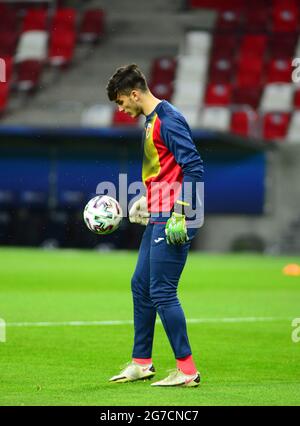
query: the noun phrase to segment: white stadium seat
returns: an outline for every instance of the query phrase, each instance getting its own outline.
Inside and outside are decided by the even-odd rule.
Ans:
[[[176,80],[189,80],[198,81],[202,78],[206,78],[207,71],[208,67],[208,57],[203,57],[205,58],[200,57],[188,56],[179,56],[178,59],[176,74]]]
[[[194,107],[199,109],[203,102],[204,95],[205,89],[205,85],[199,81],[198,83],[194,82],[185,81],[179,80],[181,81],[175,81],[174,86],[174,94],[172,100],[175,106],[182,105]]]
[[[200,123],[203,128],[216,130],[221,131],[229,131],[230,127],[231,114],[229,108],[219,107],[207,107],[202,110],[200,117]]]
[[[43,31],[27,31],[22,34],[17,48],[15,61],[18,63],[27,60],[35,60],[42,61],[46,60],[47,56],[47,50],[48,36],[47,32]]]
[[[184,51],[186,55],[199,56],[207,56],[209,52],[211,47],[212,39],[211,35],[207,32],[203,31],[190,31],[186,33],[185,40],[185,47]]]
[[[263,112],[271,112],[276,111],[283,112],[287,112],[291,111],[293,102],[294,85],[287,83],[276,83],[272,84],[268,84],[265,86],[261,101],[260,107]]]
[[[298,110],[293,113],[289,126],[289,128],[287,138],[287,142],[295,144],[300,144],[300,111]]]
[[[82,113],[81,122],[82,126],[95,127],[109,127],[112,125],[113,113],[114,108],[110,105],[104,105],[100,104],[98,105],[94,105],[88,108]]]

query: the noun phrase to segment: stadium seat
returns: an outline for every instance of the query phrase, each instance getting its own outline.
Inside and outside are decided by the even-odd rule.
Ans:
[[[83,111],[81,118],[81,124],[88,127],[107,127],[111,126],[112,122],[113,114],[113,106],[109,105],[104,105],[98,104],[100,105],[94,105],[90,107]]]
[[[3,31],[0,27],[0,55],[1,57],[8,56],[14,56],[18,40],[19,35],[16,32],[7,30]]]
[[[48,36],[47,32],[43,31],[29,31],[22,34],[17,48],[16,55],[15,59],[17,64],[18,63],[23,61],[30,60],[45,61],[47,57],[47,48]]]
[[[231,122],[231,126],[230,128],[232,133],[242,136],[246,137],[252,135],[250,136],[254,136],[251,133],[251,128],[253,127],[257,120],[257,114],[253,111],[234,111],[233,113],[232,111]]]
[[[208,106],[225,106],[230,104],[231,100],[231,95],[232,89],[230,85],[228,84],[214,84],[212,83],[207,86],[207,88],[205,100],[205,104]]]
[[[229,57],[233,57],[237,50],[239,46],[239,43],[240,39],[238,35],[226,34],[216,34],[213,40],[212,53],[212,55],[219,56]]]
[[[16,83],[18,90],[28,91],[36,89],[38,87],[43,68],[43,64],[41,61],[33,60],[27,60],[19,63],[17,67],[17,72]]]
[[[267,44],[267,37],[266,35],[256,34],[249,34],[251,35],[246,35],[241,39],[239,55],[243,57],[243,58],[248,57],[252,57],[262,58],[264,55],[266,50]]]
[[[69,65],[72,61],[74,55],[76,40],[76,36],[74,32],[55,31],[51,36],[50,44],[49,49],[49,60],[51,65],[56,66],[65,66]]]
[[[287,134],[290,117],[290,113],[281,113],[268,113],[264,115],[263,122],[263,138],[266,140],[283,140]]]
[[[176,107],[178,105],[199,108],[202,104],[204,96],[205,90],[205,83],[200,81],[197,83],[187,80],[176,80],[174,84],[174,92],[172,100]]]
[[[220,10],[225,10],[229,8],[231,9],[238,10],[242,9],[245,7],[246,1],[244,0],[225,0],[227,1],[221,0],[188,0],[188,6],[195,9],[202,8]]]
[[[268,83],[285,82],[290,82],[291,80],[291,75],[293,70],[292,63],[292,58],[288,59],[272,59],[269,63],[267,69],[266,78],[266,82]]]
[[[8,8],[4,8],[0,14],[0,27],[1,31],[6,32],[4,31],[18,32],[19,28],[19,20],[16,8],[12,7],[6,7]]]
[[[188,82],[192,82],[196,81],[197,82],[206,77],[208,62],[208,57],[184,56],[179,56],[178,61],[175,80],[183,80]]]
[[[237,68],[236,83],[238,87],[260,86],[262,82],[263,58],[252,56],[254,57],[248,56],[240,56]]]
[[[81,41],[86,42],[95,42],[99,40],[104,34],[104,19],[105,15],[103,9],[90,9],[85,11],[81,24],[79,33],[79,37]]]
[[[150,75],[150,80],[152,85],[159,84],[169,84],[174,80],[176,67],[176,60],[175,58],[167,57],[160,57],[162,58],[157,58],[153,61],[151,70]]]
[[[271,14],[268,6],[263,7],[263,3],[259,0],[259,4],[253,6],[253,2],[247,7],[244,18],[244,26],[247,30],[247,31],[251,33],[255,33],[264,32],[269,29],[270,16]]]
[[[220,83],[218,84],[226,83],[230,83],[234,76],[236,65],[235,61],[232,56],[219,55],[212,56],[211,61],[209,74],[209,78],[211,83]]]
[[[75,9],[71,8],[58,8],[52,20],[50,32],[60,32],[65,31],[66,33],[71,32],[71,33],[75,33],[76,29],[76,25],[77,13]]]
[[[6,110],[8,103],[10,87],[10,83],[6,82],[7,83],[2,82],[4,83],[0,83],[0,114],[4,114],[2,113]]]
[[[273,18],[272,25],[272,31],[277,32],[291,32],[299,30],[299,2],[297,5],[297,1],[277,0],[274,3],[272,18]]]
[[[210,33],[203,31],[188,31],[185,36],[185,45],[184,54],[188,56],[206,56],[209,51],[211,46],[212,40]]]
[[[200,123],[202,128],[208,129],[212,129],[220,131],[228,131],[230,128],[230,122],[231,114],[229,108],[219,107],[207,107],[204,108],[200,117]]]
[[[247,105],[254,109],[255,110],[257,109],[259,104],[262,91],[262,88],[259,86],[254,86],[242,87],[236,86],[233,88],[232,95],[232,104],[241,105]]]
[[[296,90],[295,88],[294,99],[294,109],[300,109],[300,88],[297,84]]]
[[[262,96],[260,107],[263,112],[270,112],[274,111],[285,112],[290,112],[292,108],[293,100],[293,94],[294,88],[293,84],[283,83],[273,83],[265,85]]]
[[[27,9],[27,12],[24,19],[22,28],[22,32],[31,31],[47,31],[48,18],[48,14],[47,10],[43,9]]]
[[[287,136],[287,141],[291,143],[295,143],[300,144],[300,111],[295,111],[292,115],[290,122],[290,123]]]
[[[114,111],[113,120],[113,125],[116,126],[137,126],[138,122],[138,118],[134,118],[127,114],[117,109]]]
[[[294,56],[298,39],[298,33],[274,33],[269,36],[268,49],[269,54],[270,58],[275,59],[279,59],[295,57]]]
[[[228,8],[219,12],[218,18],[217,20],[216,27],[217,31],[238,31],[242,25],[242,20],[243,16],[240,10],[237,10]]]

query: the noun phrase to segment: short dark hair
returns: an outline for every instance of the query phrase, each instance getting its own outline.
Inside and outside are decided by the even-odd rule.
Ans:
[[[116,71],[110,79],[106,88],[108,96],[111,102],[117,99],[118,94],[122,94],[129,95],[131,91],[135,89],[139,89],[144,92],[149,91],[146,79],[144,75],[135,63],[129,65],[123,66],[117,69]]]

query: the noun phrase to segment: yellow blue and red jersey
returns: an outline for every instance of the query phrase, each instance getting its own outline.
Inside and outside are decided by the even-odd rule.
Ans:
[[[186,181],[193,184],[203,181],[203,163],[201,158],[192,139],[191,131],[184,117],[176,108],[166,101],[160,102],[152,113],[146,117],[143,139],[144,153],[142,172],[142,179],[147,191],[148,209],[150,213],[168,212],[172,210],[176,201],[183,198],[182,189]]]

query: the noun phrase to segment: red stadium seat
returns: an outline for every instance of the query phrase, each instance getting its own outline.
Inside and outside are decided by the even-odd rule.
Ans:
[[[72,8],[61,8],[63,9],[58,9],[52,21],[50,35],[49,58],[51,64],[57,66],[65,66],[70,64],[73,58],[76,42],[76,10]]]
[[[40,79],[42,73],[43,65],[40,61],[34,60],[27,60],[18,64],[17,71],[17,77],[16,81],[18,89],[27,91],[37,89]]]
[[[73,58],[75,47],[76,41],[76,37],[75,33],[71,32],[66,32],[56,31],[52,33],[50,42],[49,51],[49,58],[51,65],[58,66],[66,66],[70,64]]]
[[[267,6],[263,7],[261,0],[259,0],[259,4],[257,6],[253,5],[253,0],[245,12],[244,22],[244,26],[247,30],[247,31],[255,33],[256,32],[265,32],[270,26],[270,18],[271,14],[270,10]]]
[[[0,81],[0,114],[4,114],[3,113],[7,107],[8,103],[10,87],[10,85],[8,82],[4,83],[1,83]]]
[[[48,14],[47,10],[41,9],[28,9],[23,23],[22,30],[23,32],[28,31],[36,30],[45,31],[47,30],[48,18]]]
[[[86,11],[83,17],[79,34],[80,40],[90,42],[95,42],[99,40],[104,34],[104,17],[105,17],[103,9],[91,9]]]
[[[7,31],[9,32],[18,31],[19,23],[19,21],[16,9],[12,7],[8,7],[3,9],[3,13],[0,14],[0,31],[3,32]]]
[[[275,59],[289,58],[294,57],[294,55],[298,38],[298,33],[276,33],[270,35],[269,38],[268,49],[270,58]]]
[[[240,87],[236,86],[233,88],[232,97],[232,103],[238,105],[247,105],[254,109],[255,110],[257,109],[259,105],[262,92],[262,88],[258,86]]]
[[[212,83],[208,85],[205,98],[205,104],[208,106],[226,106],[230,104],[231,100],[231,92],[232,90],[230,85],[228,84],[214,84]]]
[[[286,137],[288,129],[290,118],[290,113],[266,113],[263,119],[263,135],[264,139],[269,140],[282,140]]]
[[[294,99],[294,108],[296,109],[300,109],[300,89],[299,87],[295,90]]]
[[[174,80],[176,68],[176,59],[171,57],[162,57],[160,58],[156,58],[153,63],[150,75],[151,75],[150,80],[153,85],[158,84],[168,84]]]
[[[267,44],[267,36],[263,35],[251,34],[252,35],[247,35],[243,37],[241,41],[240,52],[240,56],[245,57],[258,57],[260,58],[264,56],[266,50]]]
[[[220,55],[221,56],[212,56],[209,74],[209,78],[211,83],[230,83],[234,75],[236,66],[235,62],[233,58]]]
[[[57,10],[53,18],[51,26],[51,32],[56,31],[60,32],[62,31],[75,33],[76,29],[76,16],[77,18],[76,10],[72,8],[62,8]]]
[[[299,28],[299,4],[297,4],[297,1],[277,0],[274,3],[273,11],[272,16],[273,14],[272,30],[275,32],[296,32]]]
[[[290,59],[272,59],[268,65],[266,76],[266,82],[268,83],[285,82],[290,82],[293,69],[292,64],[292,58]]]
[[[231,132],[238,135],[246,137],[250,135],[251,127],[256,123],[257,119],[257,114],[253,111],[254,112],[239,111],[235,111],[232,113],[231,120]]]
[[[212,9],[221,10],[232,9],[239,10],[244,8],[246,3],[248,3],[244,0],[229,0],[223,1],[225,0],[189,0],[188,5],[191,8],[196,8],[194,9],[201,8]]]
[[[227,10],[220,11],[219,14],[216,25],[217,30],[220,31],[233,31],[237,30],[241,27],[242,23],[242,14],[239,10],[231,9],[225,9]]]
[[[115,110],[113,117],[113,125],[118,126],[136,126],[138,122],[138,118],[134,118],[127,114],[121,111],[117,110]]]
[[[213,41],[212,54],[215,56],[228,56],[232,57],[236,51],[239,45],[239,37],[235,35],[229,34],[216,34]]]
[[[236,77],[236,82],[237,86],[241,87],[254,86],[260,86],[262,81],[263,62],[263,58],[255,57],[256,56],[251,57],[247,56],[246,57],[240,56],[239,58],[238,69]]]
[[[2,31],[0,27],[0,57],[10,56],[14,56],[16,49],[18,38],[18,33],[17,33],[13,31]]]

